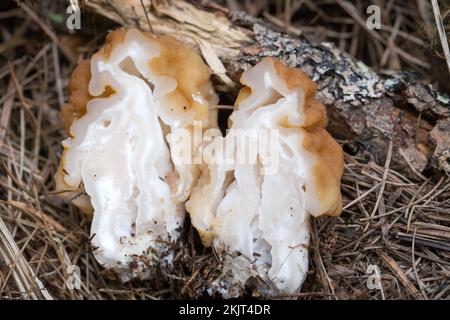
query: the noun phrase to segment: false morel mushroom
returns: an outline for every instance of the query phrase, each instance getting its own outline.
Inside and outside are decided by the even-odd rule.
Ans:
[[[104,267],[118,271],[124,279],[147,272],[150,266],[162,263],[170,265],[173,254],[171,247],[179,238],[185,215],[184,202],[189,197],[190,189],[198,175],[198,165],[183,160],[183,141],[174,138],[172,133],[180,128],[192,136],[196,120],[204,128],[215,125],[215,111],[210,111],[211,106],[217,104],[217,98],[209,82],[210,70],[196,52],[170,37],[159,37],[132,29],[120,29],[110,33],[104,46],[88,60],[82,61],[72,74],[69,85],[70,101],[63,107],[62,116],[68,136],[63,142],[64,150],[59,169],[56,175],[56,189],[71,199],[76,206],[92,217],[91,240],[95,257]]]
[[[341,212],[342,203],[340,189],[340,180],[343,169],[343,152],[340,146],[325,129],[327,122],[326,108],[315,98],[316,87],[306,74],[297,69],[287,67],[281,62],[272,58],[265,58],[260,62],[243,73],[241,80],[244,87],[239,94],[230,118],[230,132],[223,138],[228,146],[226,139],[234,139],[233,129],[238,131],[250,138],[249,145],[256,144],[255,133],[263,129],[276,130],[279,141],[264,152],[258,150],[256,163],[239,163],[211,162],[202,166],[202,173],[186,205],[193,225],[198,231],[205,245],[212,246],[223,260],[223,275],[216,285],[224,297],[236,297],[249,279],[257,279],[259,291],[266,295],[294,293],[300,289],[308,270],[308,248],[310,236],[310,216],[337,215]],[[231,153],[236,153],[241,146],[237,143]],[[214,152],[215,156],[221,153],[221,149]],[[274,160],[278,163],[275,169]]]
[[[69,85],[70,99],[61,112],[68,138],[63,141],[64,150],[56,177],[56,188],[92,219],[91,238],[94,256],[105,268],[117,270],[124,279],[151,274],[152,266],[172,265],[173,245],[180,239],[186,209],[205,246],[212,246],[222,262],[222,274],[211,286],[210,290],[217,290],[225,297],[237,297],[249,283],[263,295],[294,293],[300,289],[308,271],[308,248],[310,240],[310,218],[322,215],[339,215],[342,209],[340,182],[343,169],[343,153],[341,147],[326,130],[327,116],[325,107],[315,98],[316,86],[306,74],[273,58],[266,58],[242,74],[241,81],[244,86],[240,91],[229,119],[229,132],[223,137],[217,127],[217,97],[209,80],[211,71],[196,52],[170,37],[161,37],[131,29],[120,29],[110,33],[104,46],[88,60],[81,62],[72,74]],[[260,132],[268,132],[277,139],[263,150],[256,148],[253,161],[236,161],[244,144],[261,147],[258,140]],[[214,139],[196,139],[198,125],[204,137],[207,129],[216,128]]]

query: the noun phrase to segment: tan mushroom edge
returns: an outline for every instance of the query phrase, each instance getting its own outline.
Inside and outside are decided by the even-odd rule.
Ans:
[[[338,216],[342,210],[342,198],[340,190],[340,180],[343,174],[344,160],[344,156],[342,148],[326,130],[328,120],[326,107],[319,101],[315,97],[317,86],[301,69],[288,67],[277,58],[270,57],[266,57],[265,60],[270,60],[273,64],[277,73],[285,82],[288,89],[300,88],[304,90],[305,98],[304,112],[305,118],[304,122],[302,126],[293,125],[286,119],[279,124],[285,127],[295,127],[304,133],[304,138],[302,147],[315,155],[316,162],[313,168],[313,175],[315,179],[316,192],[321,206],[320,212],[309,213],[316,217],[323,215]],[[240,90],[235,103],[235,109],[239,109],[239,104],[246,98],[250,96],[252,88],[246,86]]]

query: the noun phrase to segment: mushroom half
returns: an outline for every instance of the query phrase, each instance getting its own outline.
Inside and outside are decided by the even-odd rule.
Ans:
[[[261,62],[243,73],[241,81],[245,86],[240,92],[230,119],[230,131],[224,138],[216,137],[221,143],[209,142],[202,148],[214,151],[204,154],[205,162],[201,169],[202,173],[186,204],[192,223],[198,231],[205,245],[212,246],[223,260],[223,274],[217,285],[225,297],[236,297],[249,279],[257,279],[259,291],[266,295],[293,293],[300,289],[308,270],[308,248],[310,236],[310,216],[340,215],[342,204],[340,189],[340,180],[343,169],[343,150],[325,129],[327,122],[326,108],[315,98],[316,86],[301,70],[286,67],[282,62],[272,58],[264,58]],[[266,149],[258,148],[254,163],[225,160],[242,150],[244,141],[248,146],[261,145],[257,139],[264,130],[274,133],[277,143],[266,143]],[[236,139],[238,143],[228,144],[228,139]]]
[[[70,101],[63,107],[62,116],[69,137],[63,141],[64,150],[56,178],[56,189],[68,197],[83,211],[92,217],[91,234],[95,257],[104,267],[119,270],[125,279],[146,272],[156,261],[171,264],[173,253],[171,247],[179,238],[185,215],[184,202],[189,196],[191,188],[199,173],[198,166],[192,161],[186,161],[186,140],[175,138],[174,131],[182,130],[193,150],[197,147],[192,139],[195,123],[200,124],[200,130],[216,125],[216,112],[209,109],[218,102],[209,80],[211,72],[197,53],[170,37],[159,37],[133,29],[120,29],[110,33],[104,46],[88,60],[83,61],[74,71],[70,80]]]

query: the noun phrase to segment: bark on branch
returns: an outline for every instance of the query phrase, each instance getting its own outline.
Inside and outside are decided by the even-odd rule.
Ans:
[[[329,129],[334,136],[344,141],[346,152],[362,155],[369,155],[378,162],[384,162],[389,141],[393,141],[392,167],[403,172],[412,171],[418,175],[426,169],[438,169],[450,174],[450,96],[434,91],[431,86],[421,83],[413,74],[408,72],[384,74],[378,74],[362,63],[328,43],[315,44],[302,37],[294,38],[275,30],[269,23],[251,17],[241,12],[232,13],[211,2],[203,1],[187,2],[178,0],[166,1],[143,1],[146,7],[144,11],[140,0],[93,0],[84,2],[84,7],[128,27],[136,26],[145,30],[150,30],[145,11],[154,33],[169,34],[198,48],[215,73],[217,89],[224,92],[236,92],[240,74],[265,56],[276,56],[289,65],[299,67],[309,74],[318,85],[318,97],[327,106],[330,118]]]

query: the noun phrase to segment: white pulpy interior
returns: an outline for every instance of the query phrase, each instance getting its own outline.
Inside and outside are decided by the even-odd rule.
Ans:
[[[107,268],[126,269],[131,261],[145,259],[149,262],[154,253],[164,254],[168,247],[165,243],[178,240],[185,214],[183,203],[188,197],[193,182],[198,174],[196,166],[183,163],[180,159],[178,142],[170,138],[173,130],[191,125],[195,116],[194,110],[181,113],[170,112],[170,107],[161,103],[161,98],[176,88],[177,81],[170,77],[153,75],[148,65],[150,59],[159,55],[158,43],[136,30],[128,30],[124,41],[113,48],[108,58],[97,54],[91,58],[91,80],[89,84],[89,93],[96,98],[89,101],[86,114],[73,122],[70,131],[71,137],[65,140],[64,179],[69,186],[77,188],[82,182],[86,192],[90,197],[94,213],[91,229],[92,243],[96,259]],[[100,97],[107,85],[116,92],[108,97]]]
[[[256,274],[267,284],[271,293],[291,293],[299,290],[305,278],[308,267],[308,257],[307,248],[309,244],[310,224],[310,213],[317,213],[320,209],[312,168],[316,160],[315,155],[303,148],[304,131],[295,126],[301,127],[304,120],[304,93],[302,88],[288,89],[286,83],[277,73],[271,60],[264,60],[243,74],[241,81],[251,89],[251,95],[241,102],[231,116],[232,129],[278,129],[279,135],[278,150],[273,149],[268,153],[258,153],[259,159],[258,164],[210,164],[203,167],[201,176],[186,205],[193,224],[198,230],[205,243],[211,243],[217,252],[238,255],[235,259],[225,259],[225,263],[236,264],[228,268],[237,272],[230,272],[229,283],[242,283],[242,260],[239,254],[247,258],[251,266],[247,277]],[[278,152],[279,170],[272,174],[261,174],[273,160],[274,152]],[[289,128],[280,124],[288,117]],[[216,154],[223,151],[216,149]]]

